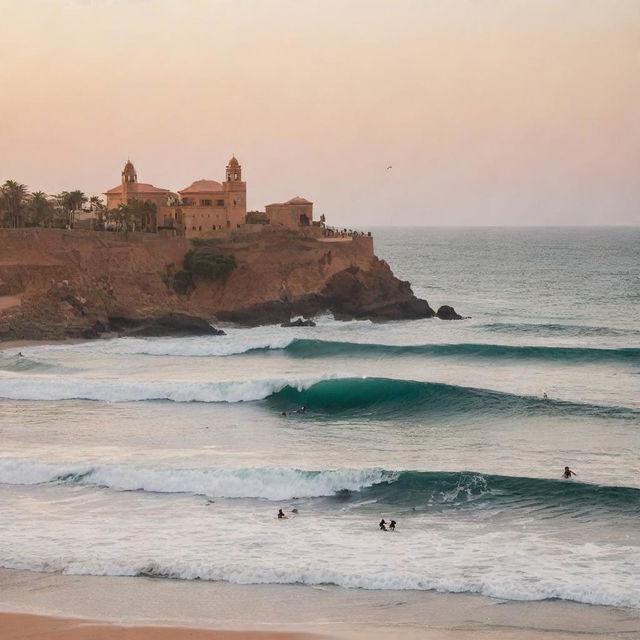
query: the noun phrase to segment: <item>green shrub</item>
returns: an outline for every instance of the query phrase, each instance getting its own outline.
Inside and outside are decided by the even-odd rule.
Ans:
[[[233,255],[223,255],[200,251],[192,251],[187,252],[184,262],[185,270],[195,275],[212,279],[221,279],[227,277],[232,270],[236,268],[236,262]]]

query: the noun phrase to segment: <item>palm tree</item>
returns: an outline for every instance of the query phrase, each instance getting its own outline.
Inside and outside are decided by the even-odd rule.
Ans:
[[[0,188],[2,195],[2,206],[5,216],[9,218],[10,226],[16,228],[23,226],[23,214],[26,198],[28,194],[28,190],[26,186],[13,180],[7,180]]]
[[[39,226],[46,226],[51,227],[54,213],[54,209],[49,199],[45,193],[41,191],[38,191],[33,193],[28,205],[28,209],[32,222]]]
[[[157,208],[155,204],[148,201],[142,201],[135,199],[129,203],[128,207],[134,230],[146,231],[154,229],[155,217],[157,210]]]
[[[90,210],[96,214],[97,222],[97,228],[104,229],[105,221],[107,217],[107,212],[105,204],[100,196],[91,196],[89,199]],[[93,228],[96,229],[95,225]]]
[[[67,208],[69,216],[69,226],[73,228],[74,220],[74,212],[82,208],[83,203],[87,201],[87,197],[81,190],[75,190],[71,192],[66,192],[66,200]]]

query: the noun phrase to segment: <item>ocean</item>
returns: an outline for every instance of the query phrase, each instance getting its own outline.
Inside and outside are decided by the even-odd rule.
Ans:
[[[563,599],[591,604],[640,608],[640,228],[415,228],[375,229],[375,252],[435,308],[448,303],[468,319],[460,321],[423,320],[377,324],[366,321],[340,322],[321,316],[315,328],[225,328],[227,336],[114,340],[20,347],[0,352],[0,567],[33,571],[169,579],[338,586],[352,589],[472,592],[507,600]],[[379,531],[380,518],[397,520],[396,532]],[[570,480],[560,478],[566,464],[578,474]],[[280,507],[290,516],[277,520]]]

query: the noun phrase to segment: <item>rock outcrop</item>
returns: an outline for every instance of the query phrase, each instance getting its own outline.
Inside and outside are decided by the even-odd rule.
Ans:
[[[290,320],[281,324],[281,327],[315,327],[316,323],[310,319],[297,318],[296,320]]]
[[[448,305],[444,305],[440,307],[436,313],[436,315],[439,319],[448,320],[460,320],[465,318],[456,312],[454,308]]]
[[[149,337],[172,336],[178,337],[185,336],[214,335],[225,335],[225,331],[214,328],[208,321],[201,318],[181,313],[169,313],[147,318],[108,317],[108,330],[117,333],[121,336]]]
[[[185,268],[185,255],[195,247],[185,238],[164,239],[154,234],[131,234],[126,239],[115,233],[36,229],[0,230],[0,339],[55,339],[67,337],[91,338],[113,331],[123,335],[191,335],[215,333],[211,323],[226,321],[247,325],[278,324],[297,316],[309,317],[329,311],[338,319],[392,320],[431,317],[435,314],[426,301],[415,298],[409,283],[398,280],[386,263],[375,257],[370,236],[337,241],[310,237],[292,231],[266,228],[253,233],[240,232],[232,237],[200,243],[194,251],[208,251],[226,267],[202,273]]]

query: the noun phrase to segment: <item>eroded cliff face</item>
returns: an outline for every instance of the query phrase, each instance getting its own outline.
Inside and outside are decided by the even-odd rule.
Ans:
[[[123,320],[151,319],[173,313],[197,316],[212,322],[227,321],[250,325],[282,322],[297,314],[313,315],[330,310],[339,319],[366,318],[377,320],[429,317],[435,314],[426,302],[415,298],[408,283],[395,278],[387,264],[374,256],[370,238],[328,242],[284,230],[268,229],[251,234],[245,233],[215,243],[215,251],[222,255],[233,255],[237,266],[227,277],[216,279],[194,276],[188,291],[177,293],[174,275],[183,268],[184,256],[193,246],[185,239],[164,239],[154,235],[135,234],[126,239],[111,233],[34,229],[18,230],[0,230],[0,339],[54,339],[68,337],[94,337],[122,325]]]

